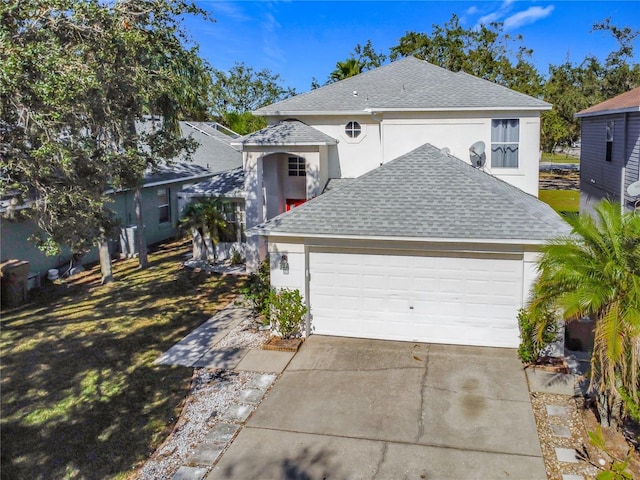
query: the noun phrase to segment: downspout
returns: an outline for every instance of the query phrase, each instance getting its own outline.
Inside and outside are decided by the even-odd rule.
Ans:
[[[310,337],[311,317],[310,290],[310,275],[309,252],[309,248],[305,241],[304,250],[304,257],[305,279],[304,294],[305,300],[305,304],[307,311],[305,321],[305,338]]]

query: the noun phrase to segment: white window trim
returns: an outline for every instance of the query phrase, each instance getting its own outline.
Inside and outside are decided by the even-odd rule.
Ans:
[[[158,216],[158,221],[160,225],[172,224],[171,206],[171,202],[170,189],[168,188],[161,188],[157,190],[157,199],[161,191],[164,191],[165,196],[166,194],[167,203],[157,203],[158,212],[159,218]],[[166,208],[168,213],[167,220],[163,220],[160,213],[162,208]]]
[[[361,142],[367,135],[367,129],[366,125],[361,122],[357,120],[352,119],[345,122],[347,123],[342,124],[342,129],[341,136],[346,143],[356,144]],[[360,132],[358,136],[352,137],[347,134],[347,126],[351,123],[357,123],[360,128]]]
[[[289,177],[306,177],[306,160],[304,157],[296,156],[288,156],[287,163],[287,169]],[[295,168],[292,169],[292,164],[291,160],[296,159]]]
[[[520,148],[521,140],[521,126],[522,122],[520,118],[508,117],[503,117],[501,118],[491,118],[490,123],[490,129],[489,138],[490,138],[487,162],[486,161],[489,172],[517,174],[522,172],[522,168],[521,147]],[[515,167],[494,167],[492,164],[492,150],[494,144],[507,145],[518,145],[518,165]],[[491,132],[494,121],[508,121],[511,120],[518,120],[518,142],[493,142]]]

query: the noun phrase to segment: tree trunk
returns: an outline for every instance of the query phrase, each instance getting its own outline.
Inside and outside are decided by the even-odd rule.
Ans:
[[[101,229],[99,241],[99,257],[101,269],[102,280],[102,284],[106,284],[111,283],[114,281],[112,269],[111,258],[108,240],[105,233],[103,229]]]
[[[146,268],[148,265],[146,242],[144,230],[144,224],[142,212],[142,208],[141,191],[140,187],[137,187],[134,193],[135,212],[136,216],[137,234],[137,243],[140,268]]]
[[[192,228],[192,254],[193,260],[206,260],[206,253],[203,236],[197,228]]]
[[[614,393],[605,393],[607,394],[597,393],[596,402],[601,426],[617,429],[622,425],[623,402],[620,396]]]

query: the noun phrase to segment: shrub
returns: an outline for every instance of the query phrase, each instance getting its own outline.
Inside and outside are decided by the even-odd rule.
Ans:
[[[233,265],[239,265],[244,263],[244,259],[241,253],[236,249],[234,247],[231,251],[230,260],[230,264]]]
[[[272,290],[269,296],[270,315],[272,328],[276,330],[283,338],[290,338],[300,336],[307,310],[301,294],[299,290],[282,289],[278,291]]]
[[[264,260],[260,265],[257,272],[250,275],[246,287],[239,290],[250,303],[252,309],[255,315],[263,315],[263,322],[266,326],[270,323],[269,316],[269,297],[271,289],[270,284],[270,265],[268,260]]]
[[[526,364],[531,364],[537,361],[544,346],[554,341],[557,336],[557,321],[554,313],[549,311],[541,315],[540,318],[534,318],[529,310],[525,309],[520,309],[518,313],[518,323],[520,331],[521,342],[518,348],[518,355],[522,362]]]

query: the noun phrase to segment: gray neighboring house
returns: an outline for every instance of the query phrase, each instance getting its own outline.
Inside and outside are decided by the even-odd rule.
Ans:
[[[633,210],[640,197],[631,197],[626,190],[633,183],[640,181],[640,87],[593,106],[576,114],[581,120],[580,190],[580,212],[591,213],[595,203],[605,198],[621,203],[626,210]]]
[[[229,144],[238,136],[232,132],[228,134],[222,133],[217,125],[203,122],[183,122],[179,124],[183,135],[193,137],[199,144],[191,162],[179,162],[163,166],[145,175],[142,191],[143,217],[147,244],[152,244],[175,237],[178,231],[178,223],[182,206],[178,199],[178,194],[182,189],[187,188],[206,180],[217,173],[242,167],[242,154]],[[4,216],[11,201],[7,201],[0,204],[1,259],[17,259],[29,261],[31,272],[40,276],[45,275],[48,269],[68,266],[71,256],[66,248],[60,256],[47,257],[27,239],[39,230],[32,221],[11,221]],[[111,247],[111,253],[115,255],[119,253],[127,255],[135,254],[135,211],[132,190],[114,192],[111,206],[122,223],[121,238],[114,238]],[[82,263],[90,263],[98,260],[97,250],[94,249],[82,258]],[[150,120],[140,126],[140,128],[150,128],[154,122]]]
[[[249,235],[259,235],[267,240],[272,287],[299,289],[303,294],[309,310],[305,332],[339,336],[516,348],[520,341],[516,313],[525,305],[535,276],[539,247],[552,238],[569,232],[569,227],[550,207],[533,196],[431,145],[426,144],[376,169],[249,230]]]

